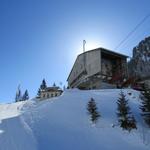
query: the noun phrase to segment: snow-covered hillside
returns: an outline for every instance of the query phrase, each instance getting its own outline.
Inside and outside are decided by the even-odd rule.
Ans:
[[[74,90],[68,90],[64,92],[62,96],[55,98],[49,99],[44,101],[30,100],[25,102],[21,102],[10,104],[4,104],[0,105],[0,150],[101,150],[115,150],[119,149],[126,150],[150,150],[150,130],[144,124],[140,115],[139,104],[139,93],[136,91],[127,89],[123,90],[129,100],[129,104],[137,122],[137,130],[133,130],[130,132],[122,130],[118,125],[116,113],[117,106],[116,103],[120,90],[99,90],[81,91],[76,89]],[[94,98],[97,104],[98,110],[101,114],[101,116],[98,121],[96,125],[92,125],[89,116],[87,112],[87,104],[91,97]],[[113,123],[116,126],[112,127]],[[128,94],[130,91],[131,95]]]

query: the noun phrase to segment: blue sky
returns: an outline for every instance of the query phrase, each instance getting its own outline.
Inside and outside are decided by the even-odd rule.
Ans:
[[[0,75],[0,102],[7,102],[14,101],[15,94],[18,84],[21,84],[22,93],[26,89],[28,89],[30,97],[34,97],[35,96],[43,78],[45,78],[49,86],[56,82],[57,86],[61,82],[66,85],[66,80],[77,55],[82,52],[82,40],[86,39],[86,50],[97,47],[103,47],[123,53],[130,56],[132,55],[132,48],[137,45],[137,43],[145,37],[150,35],[150,19],[149,17],[126,42],[116,50],[114,49],[119,43],[146,15],[150,13],[150,0],[69,0],[0,0],[0,64],[1,68]]]

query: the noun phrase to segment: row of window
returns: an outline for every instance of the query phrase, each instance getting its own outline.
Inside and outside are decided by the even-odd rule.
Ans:
[[[59,94],[57,93],[50,93],[52,94],[46,93],[48,94],[43,94],[43,98],[47,98],[59,96]]]

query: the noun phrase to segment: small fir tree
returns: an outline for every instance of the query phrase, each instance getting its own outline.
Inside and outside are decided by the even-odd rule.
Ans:
[[[39,87],[36,98],[40,98],[41,96],[41,89]]]
[[[140,108],[142,112],[141,114],[146,124],[150,127],[150,90],[146,84],[144,84],[143,89],[142,93],[141,91],[141,97],[140,95],[141,101],[141,103]]]
[[[29,96],[28,91],[27,89],[23,95],[22,100],[24,101],[29,99]]]
[[[53,84],[53,87],[56,87],[55,81]]]
[[[22,101],[22,96],[21,92],[20,85],[19,85],[17,90],[15,98],[15,102]]]
[[[47,87],[47,85],[45,79],[43,79],[39,89],[38,90],[36,98],[40,98],[41,96],[41,91],[46,89]]]
[[[42,81],[42,84],[40,85],[40,89],[43,90],[47,88],[46,82],[44,78]]]
[[[117,106],[117,114],[118,120],[120,127],[124,129],[129,131],[129,133],[132,129],[136,129],[136,121],[134,117],[131,113],[130,108],[128,104],[128,100],[127,100],[125,95],[121,90],[120,97],[118,99],[117,104],[118,108]]]
[[[87,109],[90,116],[90,121],[91,119],[92,123],[96,123],[99,117],[100,117],[100,113],[97,111],[97,107],[94,99],[92,97],[91,100],[88,102]]]

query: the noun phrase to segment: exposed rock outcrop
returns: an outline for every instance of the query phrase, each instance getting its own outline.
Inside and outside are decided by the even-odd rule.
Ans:
[[[146,38],[140,42],[137,46],[133,48],[133,56],[130,62],[129,63],[129,74],[130,76],[134,76],[138,78],[150,78],[150,37],[148,37]]]

